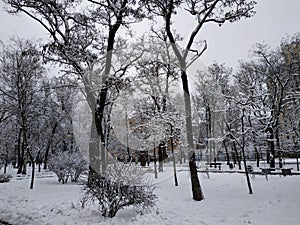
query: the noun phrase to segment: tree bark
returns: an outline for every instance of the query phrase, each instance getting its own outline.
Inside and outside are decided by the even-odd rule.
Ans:
[[[177,58],[180,65],[182,85],[184,94],[185,110],[186,131],[187,141],[190,149],[189,154],[189,163],[191,175],[192,190],[193,194],[193,200],[200,201],[204,199],[199,180],[196,168],[194,147],[193,138],[192,120],[191,111],[191,102],[188,84],[186,69],[187,68],[186,61],[187,55],[191,45],[193,42],[195,36],[200,29],[199,25],[194,31],[191,36],[185,54],[182,54],[176,45],[175,39],[172,32],[171,27],[171,17],[174,11],[174,1],[171,0],[168,5],[165,14],[164,18],[166,23],[165,26],[167,35],[172,47],[173,51]]]
[[[266,131],[270,133],[270,138],[269,136],[270,140],[269,139],[270,147],[270,154],[271,152],[270,161],[269,159],[270,163],[270,168],[275,168],[275,151],[274,136],[274,132],[272,127],[268,127]]]
[[[165,151],[164,150],[165,146],[164,142],[163,142],[159,144],[158,158],[159,164],[158,170],[159,172],[163,172],[163,160],[165,159],[164,156]]]
[[[233,141],[233,146],[235,153],[236,159],[238,163],[239,169],[239,170],[243,169],[241,168],[241,164],[240,155],[238,154],[237,145],[236,147],[236,143],[237,142]]]
[[[96,127],[94,116],[92,116],[92,120],[90,137],[89,146],[89,161],[90,159],[89,165],[90,171],[90,175],[92,175],[95,173],[100,174],[100,157],[99,144],[100,142]]]
[[[225,149],[226,157],[227,165],[231,164],[230,163],[230,159],[227,147],[226,140],[225,138],[223,141],[223,144]]]
[[[17,174],[21,174],[22,172],[22,170],[24,162],[24,152],[22,147],[21,149],[22,141],[22,130],[20,127],[18,137],[18,145],[17,143],[18,147],[17,145],[18,151],[18,169]]]
[[[105,153],[106,149],[104,145],[108,143],[105,143],[105,132],[103,126],[103,121],[106,104],[107,97],[109,86],[108,80],[110,73],[110,72],[112,65],[112,58],[116,34],[121,25],[123,16],[123,11],[118,13],[120,14],[117,16],[117,20],[114,25],[110,26],[109,29],[109,33],[107,41],[106,57],[105,62],[105,67],[101,82],[102,86],[99,96],[97,98],[96,102],[94,116],[95,114],[95,121],[96,129],[101,141],[100,149],[101,153],[101,156],[105,156]],[[102,160],[102,170],[105,170],[105,157],[104,157],[100,160]],[[127,0],[123,1],[123,7],[125,7],[127,3]]]
[[[157,164],[156,155],[156,151],[155,140],[154,142],[154,167],[155,179],[159,178],[158,177],[157,174]]]
[[[296,152],[296,159],[297,167],[297,171],[299,171],[299,159],[298,152]]]
[[[25,151],[27,152],[26,146],[28,145],[25,144],[25,140],[23,140],[22,143],[22,167],[19,168],[21,172],[19,173],[23,173],[21,174],[26,175],[27,160],[27,156],[25,160]]]
[[[31,180],[30,185],[30,189],[33,189],[34,182],[35,170],[35,162],[31,154],[30,153],[30,158],[32,165]]]
[[[243,112],[241,121],[242,129],[242,151],[244,166],[247,182],[248,187],[249,191],[249,194],[253,194],[253,192],[250,179],[247,166],[245,154],[245,137],[244,120],[244,114],[245,109],[243,109],[243,111],[241,112]]]
[[[191,183],[192,187],[193,199],[197,201],[200,201],[204,199],[204,197],[198,176],[196,166],[195,160],[195,156],[193,138],[192,120],[191,109],[191,103],[189,90],[188,83],[187,75],[185,70],[181,70],[181,76],[184,94],[185,106],[186,131],[187,141],[191,150],[189,152],[189,164],[191,176]]]
[[[173,164],[173,168],[174,178],[175,186],[178,186],[178,182],[177,177],[176,168],[175,157],[174,153],[173,138],[173,128],[172,124],[170,124],[171,128],[171,148],[172,154]]]
[[[257,148],[256,134],[254,130],[252,125],[251,118],[252,117],[248,116],[248,120],[249,124],[252,129],[253,140],[254,144],[254,149],[256,157],[256,162],[258,168],[260,164],[260,159],[259,152]]]
[[[53,143],[53,139],[57,126],[58,126],[58,122],[56,121],[52,129],[50,137],[47,143],[47,145],[44,158],[44,168],[46,171],[47,167],[49,152],[51,147],[52,141]]]
[[[195,160],[195,152],[193,152],[189,160],[189,165],[191,176],[192,189],[193,195],[193,199],[197,201],[205,200],[204,199],[204,195],[203,195],[200,183],[198,176],[197,171]]]
[[[259,152],[256,146],[254,147],[256,158],[256,162],[258,169],[260,165],[260,157]]]

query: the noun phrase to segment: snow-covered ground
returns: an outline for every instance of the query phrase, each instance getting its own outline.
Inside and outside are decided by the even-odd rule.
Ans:
[[[179,168],[178,176],[179,186],[175,188],[172,173],[172,167],[168,166],[163,173],[159,173],[159,178],[154,180],[154,175],[150,174],[156,187],[155,191],[159,197],[156,207],[150,212],[143,215],[136,214],[133,208],[127,208],[118,212],[117,216],[111,219],[102,217],[96,206],[87,206],[82,209],[80,202],[82,194],[82,185],[71,183],[63,185],[57,182],[57,178],[48,173],[36,178],[34,190],[29,189],[30,178],[20,179],[15,175],[13,170],[8,171],[14,175],[10,183],[0,183],[0,220],[16,225],[29,224],[69,225],[102,224],[130,224],[139,225],[143,224],[180,225],[190,224],[201,225],[239,225],[243,224],[264,225],[300,225],[300,176],[282,176],[276,175],[268,176],[268,180],[261,174],[251,178],[254,194],[249,196],[245,175],[238,173],[209,173],[209,178],[206,173],[199,173],[199,175],[205,196],[205,201],[197,202],[192,200],[189,174],[186,167]]]

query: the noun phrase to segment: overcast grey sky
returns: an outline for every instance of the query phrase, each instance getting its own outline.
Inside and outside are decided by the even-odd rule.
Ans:
[[[219,62],[224,62],[232,67],[236,67],[239,59],[246,59],[248,56],[248,52],[255,43],[265,43],[271,45],[271,47],[275,47],[279,45],[282,38],[286,35],[291,35],[297,32],[300,32],[300,0],[257,0],[258,4],[256,6],[256,14],[254,17],[235,23],[226,23],[223,27],[219,27],[216,25],[207,27],[203,33],[204,38],[206,38],[208,42],[208,49],[202,58],[202,61],[209,64],[215,60]]]
[[[291,35],[300,31],[300,0],[257,0],[256,11],[256,15],[252,18],[235,23],[228,23],[220,27],[214,24],[206,26],[204,30],[201,32],[199,37],[208,40],[208,48],[200,60],[207,66],[215,60],[220,63],[224,62],[229,66],[236,68],[238,60],[247,58],[249,49],[256,43],[263,42],[269,44],[273,47],[278,46],[282,38],[287,34]],[[0,3],[0,28],[0,39],[5,42],[13,35],[17,35],[21,37],[33,39],[45,38],[47,36],[36,22],[25,16],[20,17],[8,15],[4,10],[2,0]],[[189,22],[183,17],[179,25],[180,29],[185,32],[189,32]]]

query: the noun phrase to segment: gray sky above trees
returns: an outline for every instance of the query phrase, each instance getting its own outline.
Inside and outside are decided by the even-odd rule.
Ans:
[[[274,47],[278,46],[282,38],[288,34],[291,35],[300,31],[300,0],[257,0],[256,13],[254,17],[231,24],[227,23],[221,27],[215,24],[210,24],[201,32],[199,38],[208,40],[208,48],[200,60],[206,65],[210,65],[214,60],[220,63],[224,63],[228,66],[236,68],[239,60],[247,58],[250,48],[256,43],[264,42]],[[0,28],[0,40],[7,41],[11,36],[16,35],[20,37],[33,39],[46,38],[47,35],[38,24],[27,16],[9,16],[4,10],[2,0],[0,3]],[[192,27],[188,27],[193,21],[188,19],[181,15],[178,25],[181,35],[185,32],[190,32]]]

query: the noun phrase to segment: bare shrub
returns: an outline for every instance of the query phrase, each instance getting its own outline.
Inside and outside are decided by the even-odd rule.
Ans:
[[[64,183],[62,184],[67,183],[70,177],[72,182],[77,182],[80,175],[87,170],[87,164],[80,153],[78,151],[74,152],[70,152],[66,151],[67,152],[60,152],[52,156],[49,161],[49,169],[54,172],[57,176],[58,177],[58,181]]]
[[[130,165],[118,162],[115,162],[109,166],[106,172],[103,176],[96,174],[86,183],[84,196],[82,200],[83,203],[90,201],[98,201],[100,210],[103,216],[113,218],[119,210],[128,206],[134,206],[139,213],[142,213],[154,206],[157,196],[153,192],[154,188],[150,185],[149,180],[146,179],[145,174],[141,169]]]

